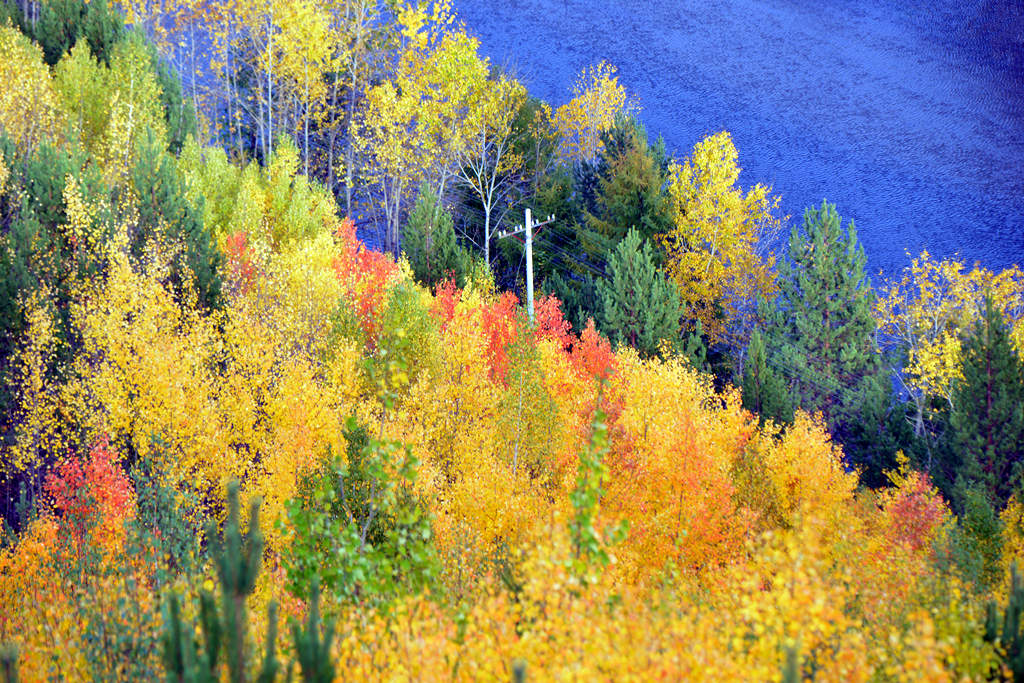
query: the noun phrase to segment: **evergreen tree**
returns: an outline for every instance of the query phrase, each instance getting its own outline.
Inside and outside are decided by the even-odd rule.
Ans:
[[[468,267],[468,255],[457,244],[453,223],[450,213],[442,207],[435,193],[425,185],[420,190],[416,204],[403,230],[402,245],[416,280],[428,286],[433,286],[451,275],[461,287]]]
[[[847,455],[854,464],[864,466],[868,477],[878,480],[894,454],[880,455],[863,451],[856,436],[866,407],[885,404],[889,391],[885,381],[883,366],[874,342],[876,323],[871,312],[875,295],[864,269],[866,259],[852,220],[844,230],[834,205],[823,202],[822,208],[805,210],[802,230],[793,229],[788,244],[788,259],[780,263],[778,281],[780,292],[774,312],[767,313],[769,348],[790,377],[790,393],[794,404],[810,412],[820,411],[835,438],[844,445]]]
[[[665,181],[665,174],[659,161],[648,145],[646,130],[633,118],[620,118],[615,127],[603,135],[604,149],[597,169],[597,188],[593,211],[585,211],[585,225],[580,234],[584,247],[591,256],[601,260],[623,239],[630,228],[635,228],[646,239],[668,231],[671,226],[671,208],[663,188]]]
[[[996,651],[1001,661],[1003,671],[1011,676],[993,676],[993,679],[1019,681],[1024,680],[1024,633],[1021,629],[1024,612],[1024,581],[1015,562],[1010,567],[1010,582],[1008,588],[1008,600],[1002,601],[1003,607],[993,599],[987,603],[984,633],[984,642],[999,646]]]
[[[543,291],[548,294],[552,294],[562,302],[562,309],[565,316],[577,333],[581,332],[587,325],[589,319],[596,318],[602,301],[594,278],[589,272],[577,277],[563,277],[556,269],[544,282]]]
[[[155,44],[145,38],[141,31],[137,30],[129,35],[129,39],[138,41],[149,57],[152,69],[160,86],[161,102],[168,132],[167,149],[175,155],[179,155],[186,139],[197,134],[197,119],[194,102],[183,95],[181,78],[178,72],[161,58]]]
[[[793,409],[786,384],[776,371],[768,364],[764,338],[759,328],[754,329],[748,349],[747,358],[744,368],[742,387],[742,401],[745,408],[758,415],[762,425],[767,419],[780,423],[790,423],[793,418]]]
[[[182,293],[187,281],[191,276],[199,303],[208,308],[221,306],[221,256],[203,222],[202,207],[193,206],[186,197],[180,180],[173,166],[173,160],[151,136],[147,144],[142,145],[137,161],[130,174],[137,199],[138,221],[136,229],[131,236],[132,255],[139,256],[148,241],[154,238],[181,246],[172,266],[171,281],[177,292]]]
[[[649,242],[643,241],[636,229],[630,229],[626,236],[609,256],[609,277],[597,283],[597,288],[601,301],[601,329],[618,344],[628,344],[647,356],[655,354],[662,339],[674,344],[679,337],[682,302],[676,287],[655,264],[653,250]]]
[[[953,503],[957,508],[957,523],[947,539],[949,555],[963,579],[986,591],[999,584],[1004,577],[1005,568],[1002,562],[1003,552],[1003,525],[991,502],[989,492],[976,482],[966,486],[961,478]]]
[[[124,23],[122,17],[110,9],[107,2],[86,2],[82,0],[49,0],[40,5],[38,18],[30,36],[42,46],[46,62],[52,67],[82,38],[88,41],[92,55],[103,63],[109,63],[110,48],[124,36]]]
[[[200,643],[195,637],[197,629],[183,617],[179,596],[173,593],[165,606],[162,661],[169,681],[209,682],[228,679],[234,683],[252,680],[262,683],[270,683],[276,679],[280,666],[276,656],[277,606],[272,600],[268,606],[267,625],[262,661],[258,661],[248,631],[251,618],[247,606],[247,599],[255,590],[257,576],[261,568],[264,540],[260,531],[258,514],[259,500],[251,501],[248,525],[244,534],[239,518],[238,483],[234,481],[228,485],[228,512],[221,539],[212,523],[208,526],[207,535],[222,597],[219,602],[206,589],[200,594],[199,617],[203,638]],[[301,630],[296,629],[297,645]]]
[[[702,372],[712,372],[712,368],[708,358],[707,345],[704,336],[702,325],[700,320],[696,320],[694,328],[679,345],[678,350],[682,355],[688,359],[692,367]]]
[[[882,372],[865,377],[858,394],[858,402],[853,405],[854,410],[843,444],[848,453],[855,455],[856,461],[862,468],[861,482],[872,487],[886,486],[889,481],[884,472],[893,468],[895,452],[902,451],[914,462],[924,462],[927,457],[925,443],[920,437],[915,436],[911,422],[907,420],[907,406],[892,393],[890,377]]]
[[[952,462],[947,462],[946,477],[960,479],[959,488],[978,483],[1001,509],[1013,492],[1019,490],[1024,472],[1024,364],[1013,349],[1007,325],[990,297],[986,297],[984,316],[978,320],[963,346],[962,379],[956,387],[950,419]]]

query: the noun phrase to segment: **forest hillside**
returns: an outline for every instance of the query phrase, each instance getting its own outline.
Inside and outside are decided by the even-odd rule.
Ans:
[[[175,10],[64,0],[0,5],[0,405],[0,681],[67,679],[203,681],[346,680],[1008,680],[1024,674],[1022,455],[1024,451],[1024,275],[922,256],[875,290],[853,227],[826,201],[791,227],[770,187],[740,188],[737,151],[724,131],[697,142],[690,157],[676,160],[650,140],[611,65],[585,71],[562,107],[531,99],[517,80],[486,62],[446,5],[295,2],[272,7],[179,5]],[[561,226],[538,234],[536,300],[526,301],[520,244],[502,236],[527,206]],[[183,71],[180,51],[203,16],[209,71]]]

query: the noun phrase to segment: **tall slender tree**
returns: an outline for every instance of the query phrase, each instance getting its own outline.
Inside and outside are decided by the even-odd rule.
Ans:
[[[487,264],[491,264],[491,241],[498,224],[501,208],[509,209],[521,179],[522,157],[515,153],[516,137],[524,132],[514,124],[525,97],[525,88],[515,80],[504,76],[494,81],[490,81],[481,88],[477,105],[473,109],[472,125],[467,136],[467,144],[459,151],[456,176],[478,199],[483,210],[483,247]]]
[[[690,317],[700,319],[713,344],[723,343],[737,350],[745,347],[756,320],[756,308],[759,298],[772,296],[775,291],[772,269],[774,256],[766,251],[781,223],[775,213],[780,197],[771,194],[771,188],[759,184],[744,192],[738,183],[739,176],[738,153],[728,133],[723,131],[696,143],[691,157],[681,164],[673,162],[668,169],[668,191],[671,209],[671,229],[657,237],[666,254],[666,269],[683,294]]]
[[[872,316],[874,293],[864,269],[866,259],[853,222],[845,230],[833,205],[823,201],[821,208],[805,210],[802,229],[793,228],[788,245],[788,259],[780,263],[778,282],[780,291],[768,330],[770,337],[769,346],[789,375],[791,395],[795,405],[811,412],[820,412],[835,437],[846,446],[849,459],[872,470],[868,476],[879,474],[882,463],[865,461],[864,453],[857,452],[854,436],[865,407],[877,402],[879,392],[887,394],[882,361],[875,344],[876,321]]]
[[[975,324],[963,348],[962,379],[955,384],[954,406],[950,416],[951,442],[951,455],[946,464],[946,477],[961,479],[959,488],[979,483],[997,506],[1002,507],[1013,492],[1018,491],[1024,478],[1024,363],[1013,349],[1005,319],[989,295],[985,301],[985,314]]]

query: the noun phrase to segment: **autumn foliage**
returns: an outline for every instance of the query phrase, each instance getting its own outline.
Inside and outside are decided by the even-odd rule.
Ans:
[[[117,454],[111,451],[108,441],[104,437],[91,448],[87,456],[81,459],[71,458],[58,465],[45,480],[44,489],[51,501],[52,510],[59,516],[60,533],[69,535],[76,546],[81,547],[88,542],[107,549],[114,549],[120,531],[119,524],[133,512],[134,490],[128,478],[117,462]]]
[[[388,282],[397,272],[395,261],[385,254],[367,249],[356,237],[355,223],[347,217],[339,225],[335,233],[335,240],[340,252],[332,262],[338,280],[342,282],[350,302],[354,306],[362,330],[371,346],[375,344],[380,331],[382,310],[384,304]]]
[[[502,678],[513,660],[523,657],[540,680],[584,672],[676,680],[717,672],[715,677],[771,679],[781,671],[787,648],[795,648],[802,666],[826,680],[865,680],[899,671],[931,676],[980,675],[991,665],[992,650],[977,649],[979,608],[966,587],[939,571],[936,549],[946,541],[951,515],[924,475],[903,472],[880,499],[861,493],[820,423],[803,415],[783,434],[742,410],[736,390],[719,391],[682,358],[643,360],[630,349],[615,350],[590,324],[577,338],[552,297],[539,301],[536,324],[524,342],[519,328],[527,324],[513,295],[442,283],[434,294],[418,289],[424,333],[407,322],[403,335],[426,334],[416,348],[393,346],[406,380],[396,380],[386,419],[358,356],[374,353],[374,345],[337,346],[334,357],[315,355],[292,342],[283,356],[263,336],[286,319],[288,302],[265,302],[259,320],[246,318],[266,282],[233,290],[227,316],[251,330],[244,344],[226,346],[217,381],[233,388],[227,393],[212,389],[209,418],[193,427],[198,442],[232,439],[216,459],[163,460],[161,467],[187,467],[169,480],[201,482],[210,500],[219,500],[224,472],[244,473],[242,496],[264,498],[268,530],[267,567],[273,577],[289,537],[271,530],[283,518],[279,501],[298,494],[304,474],[344,448],[343,421],[354,414],[409,446],[419,463],[414,492],[428,507],[440,569],[436,581],[446,600],[410,593],[381,608],[327,602],[341,635],[333,652],[347,677]],[[129,422],[105,419],[110,437],[97,437],[84,458],[70,458],[54,467],[44,483],[51,509],[0,555],[0,591],[10,596],[57,557],[62,533],[111,550],[124,540],[136,496],[112,445],[130,440]],[[407,277],[390,258],[364,249],[346,221],[330,241],[331,258],[320,260],[336,284],[339,306],[354,306],[361,340],[388,339],[384,313]],[[578,456],[587,446],[597,405],[607,414],[608,451],[594,538],[604,538],[625,521],[625,536],[608,546],[609,565],[580,579],[569,532]],[[43,618],[37,610],[53,605],[74,614],[84,595],[63,593],[56,575],[30,583],[40,601],[5,601],[3,635],[21,644],[26,676],[52,671],[49,636],[16,625]],[[153,324],[136,328],[137,341],[177,354],[180,327]],[[126,272],[124,284],[82,302],[84,324],[89,310],[124,305],[120,289],[139,277]],[[159,415],[169,404],[139,394],[131,405],[138,419],[175,427]],[[258,607],[273,598],[289,602],[286,580],[269,580],[252,598]],[[194,393],[213,377],[167,367],[182,392]],[[48,616],[71,652],[85,652],[74,625]],[[101,396],[125,374],[108,374],[90,389]],[[284,254],[271,254],[263,276],[273,282]],[[86,657],[60,664],[64,672],[88,670]],[[77,404],[85,385],[70,384],[64,399]],[[542,384],[530,385],[521,368],[530,367]],[[435,343],[445,351],[437,356],[421,352]],[[125,354],[120,362],[132,365],[143,359]]]
[[[1015,497],[999,512],[953,512],[930,478],[901,453],[884,489],[865,489],[821,418],[797,409],[791,424],[776,424],[744,410],[739,389],[694,367],[691,358],[668,343],[649,356],[609,341],[591,318],[574,328],[559,297],[539,296],[531,321],[516,292],[499,290],[488,267],[428,288],[415,281],[407,259],[366,247],[355,222],[303,168],[325,164],[333,174],[358,173],[357,156],[385,193],[399,192],[387,228],[398,225],[403,183],[416,175],[454,183],[479,120],[476,99],[491,81],[474,39],[453,31],[448,4],[401,6],[389,33],[376,34],[376,9],[306,3],[232,4],[216,22],[215,46],[266,56],[253,73],[287,89],[288,113],[273,92],[258,92],[257,161],[237,165],[223,150],[189,139],[172,155],[167,129],[154,144],[171,181],[149,187],[191,219],[161,232],[140,234],[138,180],[127,172],[140,131],[118,94],[94,139],[58,139],[75,110],[61,101],[39,50],[12,27],[0,27],[0,68],[29,75],[0,97],[0,123],[24,156],[44,138],[96,160],[52,182],[51,235],[73,237],[66,262],[41,229],[7,251],[37,277],[13,299],[1,370],[12,387],[0,454],[4,511],[0,551],[0,645],[13,644],[22,679],[174,679],[167,668],[216,646],[219,623],[231,624],[237,649],[226,651],[247,680],[284,680],[287,671],[311,680],[509,681],[524,661],[529,680],[991,680],[1004,674],[1005,645],[985,630],[988,601],[1003,607],[1011,562],[1024,559],[1024,505]],[[709,336],[727,342],[729,325],[753,326],[753,298],[774,291],[771,256],[760,252],[760,237],[778,227],[769,188],[740,189],[733,143],[722,133],[697,146],[690,162],[669,165],[675,229],[659,238],[667,249],[667,268]],[[899,371],[923,411],[949,395],[961,342],[950,335],[975,317],[979,291],[993,289],[1020,345],[1020,271],[998,275],[924,257],[875,306],[883,334],[919,340]],[[613,68],[603,63],[583,74],[570,100],[554,116],[560,156],[577,165],[598,157],[617,114],[630,107]],[[366,137],[327,162],[294,142],[273,143],[276,126],[311,124],[327,133],[355,125]],[[14,158],[0,157],[0,196],[16,235],[29,235],[41,218],[18,213],[27,184]],[[323,81],[306,82],[305,70],[327,69],[369,96],[369,109],[339,118]],[[159,99],[158,81],[137,45],[112,57],[145,73],[143,97]],[[226,285],[216,305],[201,304],[195,283],[211,263]],[[369,67],[366,40],[393,59],[401,89]],[[218,258],[175,271],[176,257],[202,241]],[[107,74],[84,50],[56,69]],[[345,52],[320,50],[327,35],[352,37]],[[154,20],[146,6],[130,6],[135,21]],[[239,523],[238,508],[259,510]]]
[[[829,680],[865,680],[899,671],[935,676],[985,673],[991,655],[963,644],[978,636],[978,604],[935,564],[951,515],[923,474],[894,474],[895,487],[877,501],[856,492],[856,481],[820,424],[804,416],[782,434],[740,409],[736,390],[720,391],[679,357],[644,360],[628,348],[614,351],[593,326],[572,335],[554,298],[542,299],[525,357],[519,327],[527,325],[514,296],[449,284],[420,293],[427,334],[444,352],[394,357],[413,380],[377,429],[410,445],[420,464],[415,489],[431,514],[434,546],[442,566],[435,581],[452,604],[419,594],[402,596],[384,611],[355,605],[333,607],[340,634],[335,653],[346,677],[503,678],[512,660],[522,656],[541,680],[585,672],[677,680],[715,670],[717,677],[771,679],[781,670],[786,648],[797,648],[802,666]],[[333,360],[289,345],[296,357],[278,356],[260,337],[225,349],[229,395],[214,391],[209,420],[196,426],[198,439],[233,439],[217,460],[188,460],[206,486],[207,495],[219,499],[222,460],[242,460],[226,470],[246,472],[242,496],[263,496],[268,524],[281,523],[278,500],[298,492],[303,473],[344,447],[337,439],[346,415],[380,421],[380,404],[356,360],[374,346],[341,347]],[[86,457],[62,461],[45,480],[51,511],[0,556],[0,588],[7,596],[55,558],[62,533],[111,549],[122,543],[134,502],[133,489],[111,444],[128,439],[127,422],[105,421],[114,431],[93,441]],[[334,236],[324,264],[337,284],[339,306],[355,306],[360,335],[379,340],[394,332],[383,327],[384,312],[406,277],[391,259],[360,247],[346,221]],[[607,480],[594,527],[598,538],[627,521],[626,536],[608,547],[609,564],[581,584],[569,534],[572,489],[598,403],[608,418]],[[48,635],[13,627],[39,618],[40,605],[70,605],[85,598],[60,593],[54,578],[32,584],[35,595],[60,595],[59,600],[5,602],[4,629],[28,653],[49,651]],[[137,327],[138,342],[175,351],[176,327]],[[242,324],[261,284],[232,292],[227,314]],[[273,597],[288,601],[287,582],[269,581],[253,598],[258,606]],[[269,533],[266,564],[273,574],[289,537]],[[290,305],[284,300],[264,308],[255,330],[265,330]],[[245,395],[262,396],[261,421],[242,422]],[[84,310],[122,304],[117,289],[82,302]],[[151,422],[168,404],[146,399],[131,409]],[[24,657],[27,676],[51,671],[45,656]],[[69,649],[84,648],[72,625],[56,621]],[[175,380],[185,393],[202,386],[199,374],[182,374]],[[534,389],[519,377],[525,361],[543,383]],[[283,255],[270,255],[265,277],[272,278]],[[65,666],[88,668],[85,658]],[[291,442],[303,447],[274,453]],[[125,354],[129,366],[142,359]]]

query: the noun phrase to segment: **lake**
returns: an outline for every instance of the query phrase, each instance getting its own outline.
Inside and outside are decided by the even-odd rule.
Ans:
[[[936,257],[956,254],[997,270],[1024,261],[1024,62],[1024,11],[1019,0],[969,3],[934,0],[928,4],[883,1],[707,0],[455,0],[455,8],[469,31],[480,39],[482,52],[519,75],[532,93],[558,105],[567,101],[575,74],[604,58],[618,67],[620,81],[642,106],[640,116],[652,138],[662,133],[671,152],[682,158],[702,136],[724,129],[730,132],[739,151],[741,185],[770,184],[782,198],[782,208],[797,225],[805,208],[828,198],[845,220],[854,219],[872,273],[893,274],[910,262],[904,252],[916,254],[926,247]]]

